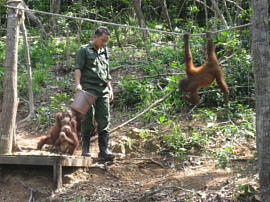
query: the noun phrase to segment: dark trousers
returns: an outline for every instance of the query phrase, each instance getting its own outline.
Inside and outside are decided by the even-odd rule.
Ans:
[[[98,96],[95,102],[90,108],[86,115],[83,116],[81,122],[81,131],[83,142],[84,145],[85,143],[89,145],[91,131],[92,131],[94,127],[93,124],[93,117],[96,121],[98,126],[98,130],[100,150],[102,145],[106,147],[107,149],[108,141],[109,128],[110,120],[110,116],[109,109],[110,111],[109,98],[109,94],[105,92],[102,96]]]

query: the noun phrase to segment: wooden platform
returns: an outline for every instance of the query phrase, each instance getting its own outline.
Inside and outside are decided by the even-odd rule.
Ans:
[[[45,155],[23,155],[19,154],[21,155],[0,155],[0,164],[5,164],[34,165],[38,165],[53,166],[53,184],[55,189],[61,188],[62,184],[62,167],[64,166],[79,167],[88,167],[92,164],[92,160],[91,157],[76,156],[60,155],[51,155],[53,156]]]

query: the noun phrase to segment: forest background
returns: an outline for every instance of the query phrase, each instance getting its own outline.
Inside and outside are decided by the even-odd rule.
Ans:
[[[248,0],[185,0],[181,1],[165,0],[123,0],[115,1],[105,0],[101,1],[81,0],[29,0],[24,3],[31,9],[122,24],[176,32],[180,35],[111,26],[107,25],[112,32],[110,40],[107,45],[110,51],[110,64],[112,72],[117,72],[114,77],[113,83],[115,94],[115,100],[112,104],[112,111],[117,113],[119,119],[111,122],[114,126],[130,118],[170,92],[173,92],[167,99],[141,116],[136,125],[141,128],[140,137],[146,139],[151,138],[152,134],[149,128],[155,129],[155,135],[162,139],[162,147],[159,152],[168,151],[172,157],[183,160],[187,154],[199,151],[208,156],[216,158],[218,166],[223,168],[228,167],[242,146],[252,142],[249,149],[254,151],[255,131],[255,118],[254,107],[255,103],[254,78],[251,62],[251,32],[249,26],[238,29],[227,30],[213,34],[213,39],[216,46],[216,52],[230,90],[229,105],[224,105],[222,93],[215,84],[200,90],[201,104],[195,107],[185,102],[181,97],[181,93],[177,88],[178,81],[185,76],[185,68],[183,58],[183,45],[182,34],[187,32],[193,34],[226,29],[237,25],[248,24],[251,20],[251,8]],[[53,116],[57,111],[66,109],[72,100],[74,91],[73,72],[75,53],[80,45],[88,43],[91,38],[93,30],[102,24],[32,13],[27,13],[25,22],[28,33],[31,58],[35,114],[26,124],[38,131],[46,131],[53,121]],[[18,120],[28,116],[28,86],[27,63],[25,59],[23,40],[21,39],[19,45],[18,80],[19,99]],[[1,21],[0,32],[0,83],[4,82],[4,69],[6,22],[6,7],[0,6]],[[194,61],[198,65],[204,63],[206,42],[205,36],[191,36],[190,40]],[[0,96],[4,92],[1,84],[0,89]],[[5,1],[1,0],[0,5],[6,5]],[[248,157],[255,161],[256,156]]]

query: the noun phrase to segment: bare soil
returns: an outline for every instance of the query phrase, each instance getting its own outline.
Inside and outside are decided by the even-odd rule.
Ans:
[[[95,163],[89,168],[73,168],[65,167],[63,170],[63,187],[57,191],[53,191],[52,186],[52,168],[43,166],[1,165],[0,170],[0,201],[10,202],[23,201],[135,201],[236,201],[236,197],[241,192],[238,185],[248,184],[257,187],[255,163],[252,159],[253,151],[248,147],[241,146],[237,151],[239,159],[232,161],[228,167],[224,169],[217,167],[217,159],[200,155],[186,155],[183,161],[175,159],[168,155],[158,153],[153,145],[143,151],[141,145],[143,140],[137,138],[135,145],[130,151],[125,150],[126,154],[118,153],[116,160],[111,163]],[[22,129],[18,134],[18,144],[27,150],[26,152],[34,154],[36,145],[41,135],[32,134]],[[111,148],[117,151],[117,146],[121,144],[126,137],[136,136],[134,127],[128,126],[118,131],[111,139]],[[95,141],[91,146],[91,151],[94,156],[98,153],[97,143]],[[49,154],[48,147],[43,150]],[[75,155],[80,155],[80,151]]]

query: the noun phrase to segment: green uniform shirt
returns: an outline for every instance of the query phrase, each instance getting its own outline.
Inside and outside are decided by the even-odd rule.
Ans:
[[[95,49],[91,43],[88,44],[83,46],[77,51],[75,63],[75,69],[80,69],[81,71],[81,77],[80,82],[83,88],[86,89],[91,88],[96,85],[97,86],[103,86],[101,85],[107,86],[108,81],[111,80],[111,75],[110,77],[109,70],[108,55],[106,48],[102,48],[98,51]]]

